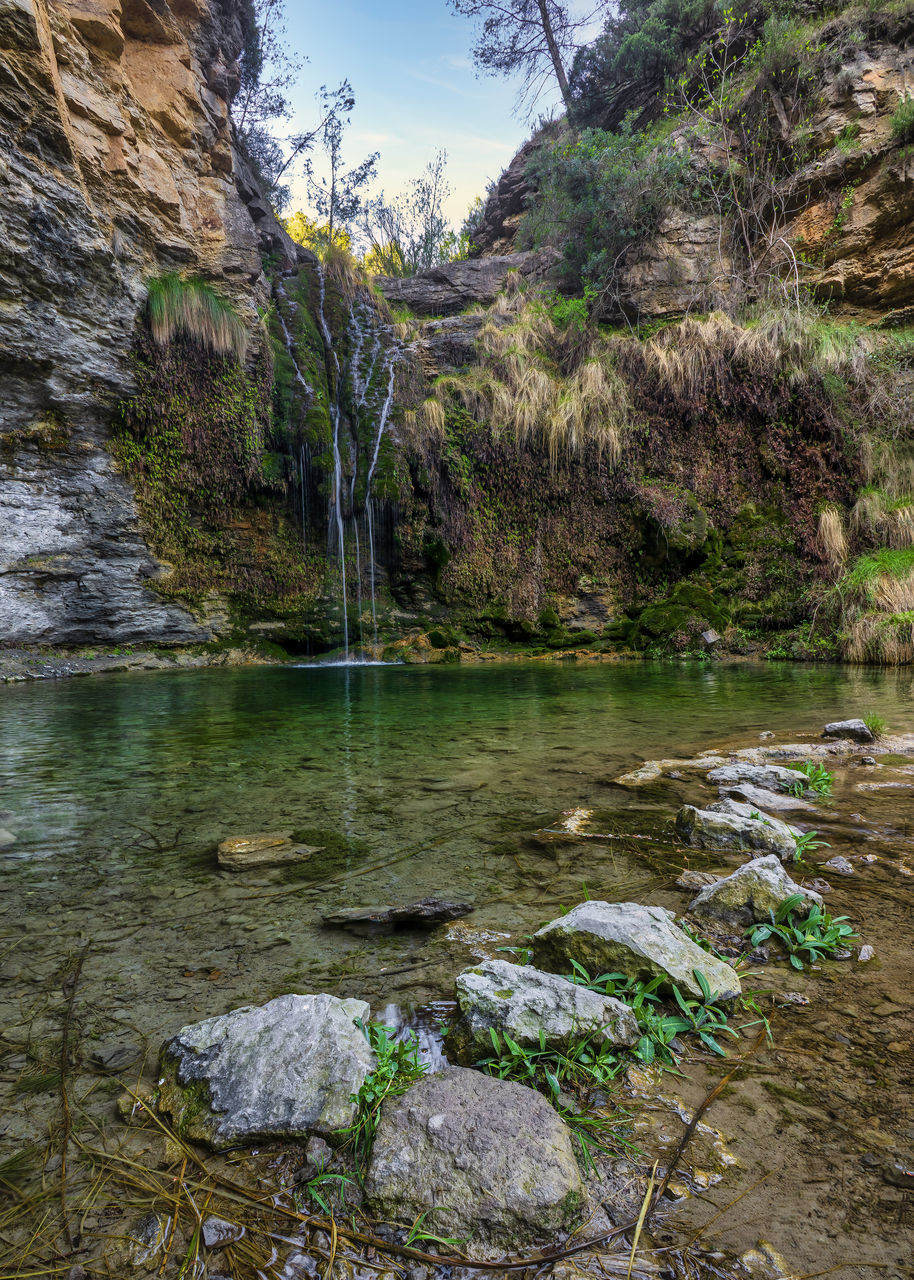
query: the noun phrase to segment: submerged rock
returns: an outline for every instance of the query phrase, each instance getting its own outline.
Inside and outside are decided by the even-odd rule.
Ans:
[[[831,858],[823,865],[838,874],[851,877],[854,873],[854,869],[851,863],[845,858],[839,855]]]
[[[475,909],[471,904],[445,901],[437,898],[431,898],[400,906],[385,906],[344,909],[321,917],[325,925],[345,928],[362,936],[390,933],[399,928],[428,928],[459,919],[471,913]]]
[[[675,886],[680,889],[693,891],[715,883],[722,877],[714,873],[688,869],[683,871],[675,881]]]
[[[777,856],[772,854],[749,862],[728,877],[702,889],[689,906],[690,913],[722,920],[726,923],[747,925],[757,921],[767,920],[792,894],[800,894],[803,901],[801,914],[807,914],[813,904],[824,905],[820,894],[796,884],[785,871]]]
[[[218,845],[217,855],[219,866],[224,870],[241,871],[299,863],[322,851],[320,848],[294,843],[291,832],[267,832],[228,838]]]
[[[541,1094],[517,1083],[499,1080],[476,1071],[454,1067],[420,1080],[398,1099],[384,1103],[366,1180],[367,1203],[375,1214],[390,1220],[411,1223],[422,1215],[423,1229],[440,1234],[472,1237],[471,1251],[491,1244],[515,1248],[571,1227],[584,1205],[585,1193],[568,1128]]]
[[[633,1011],[619,1000],[599,994],[556,975],[501,960],[489,960],[464,972],[455,980],[459,1016],[447,1037],[446,1050],[466,1065],[492,1055],[491,1030],[507,1034],[522,1047],[540,1047],[541,1035],[547,1048],[565,1049],[585,1035],[592,1034],[595,1044],[633,1045],[638,1037],[638,1026]]]
[[[353,1097],[375,1065],[375,1056],[354,1019],[366,1020],[371,1012],[366,1002],[327,995],[289,995],[260,1006],[247,1007],[185,1027],[163,1047],[159,1110],[171,1118],[181,1136],[208,1143],[216,1149],[258,1139],[287,1138],[331,1133],[352,1123],[357,1112]]]
[[[701,810],[687,804],[678,812],[675,823],[677,835],[690,847],[706,850],[722,849],[753,853],[774,854],[784,859],[795,857],[796,839],[787,824],[762,814],[745,806],[746,813],[722,812],[716,809]]]
[[[591,974],[612,971],[621,972],[636,980],[648,981],[661,976],[665,991],[677,986],[686,994],[701,997],[701,988],[694,976],[695,969],[703,974],[711,988],[722,999],[735,998],[741,991],[740,978],[729,965],[698,947],[673,921],[672,913],[660,907],[635,904],[588,901],[543,927],[533,936],[533,957],[537,964],[556,972],[568,971],[573,959]]]
[[[822,736],[826,738],[839,739],[848,739],[855,742],[865,744],[874,743],[876,736],[863,720],[858,718],[853,718],[842,721],[834,722],[825,725]]]

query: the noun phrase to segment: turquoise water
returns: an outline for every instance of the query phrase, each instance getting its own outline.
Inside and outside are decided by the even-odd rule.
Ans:
[[[100,1017],[127,1020],[151,1047],[176,1024],[291,989],[319,989],[415,1004],[448,995],[453,973],[485,945],[527,931],[582,896],[645,897],[668,882],[676,861],[668,828],[676,797],[622,789],[612,780],[647,758],[676,756],[723,745],[750,746],[764,730],[788,740],[818,733],[826,719],[873,710],[902,728],[914,693],[911,673],[770,665],[577,665],[525,663],[470,667],[247,668],[114,676],[0,689],[0,827],[15,838],[0,850],[0,938],[6,959],[0,1026],[20,1024],[42,982],[88,941],[92,950],[83,983]],[[469,901],[477,910],[454,934],[404,935],[370,942],[321,927],[321,914],[341,907],[403,901],[432,894]],[[303,828],[324,851],[296,873],[280,870],[231,875],[216,866],[215,844],[234,834]],[[537,833],[578,805],[595,810],[598,831],[640,832],[648,841],[568,846]]]

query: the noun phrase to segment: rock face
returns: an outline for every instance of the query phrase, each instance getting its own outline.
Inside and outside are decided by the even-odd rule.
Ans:
[[[628,903],[590,901],[579,905],[563,916],[541,928],[533,937],[533,958],[537,964],[554,972],[568,972],[574,959],[592,974],[616,971],[645,982],[661,977],[666,991],[676,985],[686,994],[701,997],[701,988],[694,976],[694,970],[702,971],[712,989],[722,999],[735,998],[741,990],[739,977],[729,965],[704,951],[673,923],[672,913],[660,907]]]
[[[365,1002],[322,995],[284,995],[260,1007],[246,1007],[184,1028],[163,1047],[159,1109],[171,1118],[182,1136],[207,1143],[217,1149],[260,1139],[279,1139],[331,1133],[352,1123],[356,1110],[352,1098],[375,1065],[375,1056],[354,1019],[367,1020],[370,1010]]]
[[[0,8],[0,383],[0,637],[6,643],[148,640],[173,644],[210,639],[213,630],[149,588],[161,570],[140,535],[132,493],[104,449],[114,405],[134,389],[129,355],[136,316],[145,299],[145,280],[169,270],[196,272],[210,279],[252,325],[268,294],[261,270],[258,229],[235,184],[229,101],[238,84],[237,56],[242,46],[239,4],[232,0],[209,4],[171,0],[13,0]]]
[[[528,966],[520,966],[501,960],[489,960],[464,972],[455,980],[459,1016],[447,1037],[447,1052],[468,1065],[492,1054],[491,1030],[507,1034],[522,1047],[539,1047],[543,1036],[546,1046],[564,1050],[584,1035],[592,1035],[595,1042],[630,1046],[638,1039],[638,1025],[632,1010],[620,1001]]]
[[[823,737],[837,739],[848,739],[863,744],[869,744],[875,741],[875,736],[862,719],[849,719],[842,721],[826,724],[823,730]]]
[[[758,817],[751,816],[755,811],[749,806],[739,806],[745,813],[720,812],[712,809],[702,810],[686,805],[676,815],[676,833],[689,847],[707,850],[723,849],[744,852],[772,853],[784,859],[793,857],[796,849],[796,841],[788,825],[759,813]]]
[[[392,306],[405,306],[419,316],[451,316],[473,305],[488,306],[494,301],[510,271],[517,271],[527,282],[536,283],[546,280],[554,269],[558,256],[554,251],[526,252],[443,264],[404,279],[377,277],[375,283]]]
[[[569,1228],[584,1205],[584,1189],[567,1127],[542,1095],[516,1083],[498,1080],[472,1070],[452,1068],[419,1081],[397,1100],[383,1105],[366,1182],[369,1205],[375,1213],[396,1222],[411,1222],[424,1213],[423,1227],[438,1234],[472,1237],[470,1249],[491,1244],[516,1247]]]
[[[820,894],[797,885],[786,872],[775,854],[749,862],[732,874],[701,890],[689,906],[689,912],[722,920],[727,923],[745,925],[768,919],[790,895],[801,894],[806,913],[813,904],[824,905]]]

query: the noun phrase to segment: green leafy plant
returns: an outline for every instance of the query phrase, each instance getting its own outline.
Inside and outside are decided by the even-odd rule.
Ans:
[[[802,894],[793,894],[784,901],[776,912],[770,912],[770,921],[752,925],[744,932],[754,947],[774,937],[787,951],[791,965],[801,971],[804,967],[804,962],[813,963],[836,952],[858,938],[844,916],[832,917],[817,904],[813,904],[805,918],[798,916],[798,910],[804,902]]]
[[[833,775],[823,764],[812,761],[807,761],[802,764],[793,766],[794,770],[804,775],[806,779],[805,783],[799,780],[794,783],[786,784],[785,788],[789,794],[800,797],[808,790],[826,796],[832,794]]]
[[[844,126],[835,138],[835,145],[843,154],[849,154],[856,148],[861,130],[860,125],[858,121],[849,121]]]
[[[387,1098],[399,1096],[427,1071],[427,1066],[419,1060],[419,1042],[412,1033],[399,1040],[393,1028],[357,1020],[357,1024],[367,1039],[376,1056],[376,1067],[366,1078],[354,1099],[357,1104],[357,1118],[350,1127],[340,1131],[340,1136],[346,1138],[345,1147],[351,1151],[354,1163],[360,1177],[367,1165],[378,1124],[381,1105]]]
[[[816,830],[811,830],[796,837],[795,860],[799,861],[806,853],[822,847],[831,847],[828,842],[817,838],[819,834]]]
[[[914,97],[906,93],[904,98],[899,104],[891,118],[892,137],[901,144],[914,139]]]
[[[725,1051],[715,1037],[725,1033],[736,1037],[738,1033],[727,1024],[727,1012],[716,1003],[718,993],[713,993],[704,975],[699,970],[693,970],[693,975],[701,991],[701,998],[690,998],[683,995],[677,986],[673,986],[673,996],[682,1016],[675,1018],[679,1032],[695,1034],[704,1046],[719,1056],[726,1056]]]
[[[327,1173],[322,1170],[295,1193],[296,1203],[300,1210],[307,1200],[314,1201],[327,1216],[333,1216],[333,1205],[328,1193],[329,1188],[336,1186],[338,1190],[340,1203],[345,1206],[346,1187],[357,1185],[354,1179],[344,1174]]]
[[[866,726],[875,737],[879,738],[885,735],[887,728],[887,724],[884,718],[877,714],[873,713],[868,713],[862,717],[863,721]]]
[[[436,1235],[422,1229],[422,1223],[431,1211],[427,1210],[419,1215],[412,1224],[405,1243],[407,1247],[411,1246],[417,1243],[436,1243],[452,1249],[459,1248],[466,1244],[466,1237],[452,1237]]]

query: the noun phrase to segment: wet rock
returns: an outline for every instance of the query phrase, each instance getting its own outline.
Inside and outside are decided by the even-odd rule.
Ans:
[[[836,873],[845,876],[852,876],[854,873],[854,868],[848,860],[840,856],[834,856],[823,865]]]
[[[784,791],[775,791],[760,787],[748,782],[741,782],[733,784],[725,784],[720,787],[721,792],[738,802],[745,803],[764,812],[775,811],[815,811],[815,806],[808,801]]]
[[[813,904],[823,905],[822,896],[795,883],[786,872],[775,854],[749,862],[729,876],[701,890],[689,906],[690,913],[722,920],[726,923],[746,925],[769,918],[770,913],[776,912],[783,902],[793,894],[801,894],[805,915]]]
[[[867,963],[875,957],[875,948],[869,944],[865,944],[860,947],[857,958],[859,963]]]
[[[325,925],[344,928],[361,936],[369,936],[393,932],[398,929],[415,928],[429,928],[461,918],[471,913],[475,908],[470,904],[444,901],[435,897],[400,906],[385,906],[344,909],[321,917]]]
[[[453,1067],[419,1081],[397,1100],[383,1105],[365,1185],[372,1212],[397,1222],[412,1222],[423,1215],[423,1227],[441,1235],[472,1236],[471,1251],[492,1244],[515,1248],[570,1227],[584,1205],[584,1188],[567,1127],[542,1095],[517,1083],[499,1080],[476,1071]]]
[[[267,832],[229,838],[219,843],[217,852],[218,864],[222,869],[234,872],[299,863],[322,851],[321,847],[312,847],[293,843],[291,832]]]
[[[708,885],[715,884],[721,877],[713,873],[694,870],[686,870],[675,880],[675,886],[680,889],[692,891],[703,888]]]
[[[829,882],[821,878],[814,878],[809,884],[809,888],[819,894],[826,894],[832,892],[832,887]]]
[[[871,756],[862,756],[859,762],[861,766],[871,767],[875,767],[877,763],[876,757]]]
[[[208,1250],[213,1251],[224,1248],[242,1238],[245,1228],[212,1215],[204,1219],[202,1226],[202,1235],[204,1247]]]
[[[91,1054],[91,1061],[105,1072],[116,1073],[133,1065],[141,1055],[142,1049],[138,1045],[131,1043],[118,1042],[100,1045],[94,1048]]]
[[[522,1047],[539,1047],[542,1038],[547,1048],[567,1049],[575,1039],[592,1032],[595,1042],[631,1046],[639,1038],[638,1025],[632,1010],[620,1001],[597,993],[558,976],[502,960],[490,960],[459,975],[455,983],[459,1016],[447,1037],[446,1048],[449,1054],[467,1066],[492,1054],[491,1030],[506,1033]]]
[[[875,735],[868,727],[862,719],[856,718],[830,723],[825,725],[822,736],[826,738],[848,739],[858,743],[871,743],[876,740]]]
[[[305,1147],[305,1158],[307,1170],[311,1177],[323,1171],[329,1164],[333,1155],[332,1149],[322,1138],[315,1136],[308,1140]]]
[[[694,976],[695,969],[702,972],[712,989],[723,999],[735,998],[741,990],[739,977],[730,966],[699,948],[673,921],[672,913],[660,907],[629,903],[590,901],[579,905],[563,916],[540,929],[533,937],[533,958],[538,965],[554,972],[568,972],[574,959],[592,974],[616,971],[645,982],[661,976],[668,992],[676,984],[684,993],[700,997],[701,989]]]
[[[708,775],[708,781],[721,786],[728,786],[743,783],[749,783],[767,791],[782,792],[800,783],[805,793],[808,782],[807,777],[800,771],[777,765],[764,765],[739,761],[712,770]]]
[[[425,351],[438,369],[461,368],[476,361],[476,342],[483,326],[489,324],[501,329],[512,322],[513,317],[480,312],[475,314],[447,316],[428,322],[422,326],[420,335],[421,349]]]
[[[760,814],[755,817],[751,816],[755,811],[745,805],[746,812],[734,813],[719,812],[712,809],[702,811],[686,804],[676,815],[676,833],[689,847],[709,850],[722,849],[753,853],[774,854],[783,859],[793,858],[796,850],[796,839],[787,824]]]
[[[163,1047],[159,1110],[172,1118],[180,1135],[220,1148],[258,1139],[299,1137],[330,1133],[351,1124],[356,1114],[353,1096],[375,1064],[375,1057],[354,1019],[367,1020],[370,1010],[366,1002],[321,995],[284,995],[264,1005],[247,1007],[185,1027]]]
[[[894,1160],[888,1162],[883,1166],[882,1175],[884,1181],[892,1185],[900,1187],[910,1192],[914,1190],[914,1163],[904,1163]]]
[[[115,1261],[136,1268],[147,1266],[165,1247],[172,1221],[167,1215],[151,1212],[132,1220],[128,1225],[123,1236],[118,1239],[114,1251]]]
[[[0,828],[0,849],[8,847],[16,842],[16,836],[11,832],[5,829]]]

